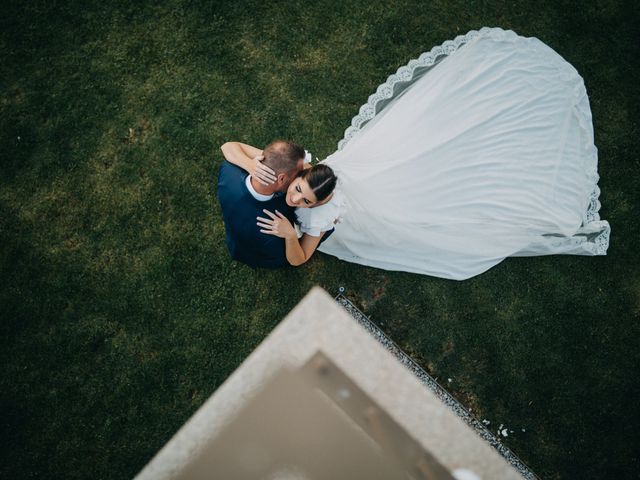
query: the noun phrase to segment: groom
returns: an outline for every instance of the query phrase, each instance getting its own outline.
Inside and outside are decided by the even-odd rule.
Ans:
[[[225,160],[220,168],[217,192],[223,215],[226,233],[226,241],[231,257],[252,267],[277,268],[288,265],[286,257],[284,239],[274,236],[260,233],[256,217],[264,216],[263,209],[282,212],[293,224],[294,218],[294,209],[286,204],[284,195],[289,185],[303,167],[305,152],[303,148],[290,142],[278,140],[271,143],[262,151],[251,146],[235,142],[228,142],[221,147]],[[276,181],[268,186],[261,183],[241,169],[228,161],[244,157],[249,158],[264,156],[263,163],[275,172]]]

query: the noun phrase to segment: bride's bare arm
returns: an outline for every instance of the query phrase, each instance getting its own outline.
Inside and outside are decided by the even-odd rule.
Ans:
[[[321,240],[324,233],[323,231],[320,236],[316,237],[305,234],[299,239],[295,236],[285,238],[286,253],[287,261],[294,266],[298,266],[309,260],[315,251]]]
[[[261,217],[257,217],[257,225],[261,227],[260,233],[277,236],[285,240],[286,256],[288,262],[294,266],[298,266],[306,262],[313,254],[320,242],[324,233],[316,237],[305,234],[298,240],[295,229],[288,219],[281,213],[277,211],[273,213],[267,210],[262,211],[270,218]]]
[[[249,162],[254,158],[258,156],[262,156],[263,151],[253,146],[237,142],[225,142],[220,148],[226,160],[246,170],[249,165]]]
[[[259,181],[265,185],[269,185],[275,181],[274,171],[262,163],[263,158],[263,151],[253,146],[237,142],[227,142],[220,147],[226,160],[248,172]]]

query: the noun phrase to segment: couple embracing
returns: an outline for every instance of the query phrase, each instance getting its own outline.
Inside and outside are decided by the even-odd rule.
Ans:
[[[291,142],[278,140],[266,146],[263,150],[238,142],[227,142],[220,148],[226,160],[221,167],[218,180],[218,194],[226,229],[226,241],[231,257],[252,267],[277,268],[290,264],[297,266],[307,261],[321,242],[333,233],[333,225],[338,216],[335,190],[337,179],[332,169],[325,165],[312,166],[305,162],[307,155],[303,148]],[[306,210],[316,207],[313,212]]]
[[[232,141],[221,148],[225,159],[219,174],[218,194],[225,222],[227,243],[232,257],[254,267],[277,267],[303,264],[316,249],[346,261],[380,268],[461,280],[480,274],[508,257],[559,254],[582,255],[606,255],[611,226],[599,217],[598,159],[588,98],[582,77],[560,55],[536,38],[525,38],[499,28],[482,28],[444,43],[403,66],[374,92],[346,131],[337,151],[313,167],[304,168],[305,150],[291,143],[277,140],[263,150]]]

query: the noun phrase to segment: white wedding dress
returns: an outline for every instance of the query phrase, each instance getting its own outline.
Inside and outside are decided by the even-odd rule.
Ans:
[[[570,64],[538,39],[521,37],[509,30],[483,28],[442,44],[402,67],[381,85],[353,120],[336,152],[323,161],[336,171],[344,209],[334,234],[318,248],[343,260],[388,270],[399,270],[459,280],[481,274],[507,257],[556,254],[605,255],[608,247],[610,226],[599,218],[597,159],[589,104],[582,78]]]

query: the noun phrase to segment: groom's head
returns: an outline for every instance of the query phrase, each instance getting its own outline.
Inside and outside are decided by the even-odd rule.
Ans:
[[[304,149],[292,142],[281,140],[276,140],[265,147],[263,151],[264,159],[262,163],[274,170],[276,175],[276,181],[272,186],[274,191],[286,191],[290,183],[303,168],[305,153]]]

